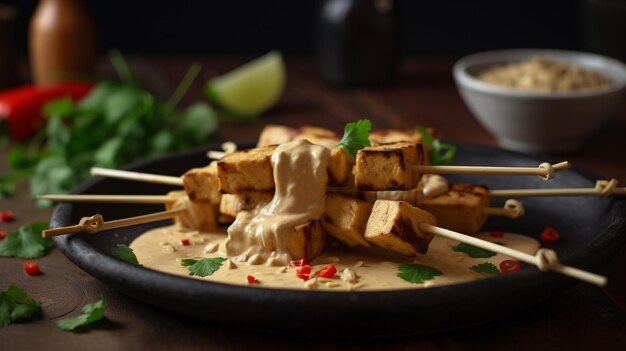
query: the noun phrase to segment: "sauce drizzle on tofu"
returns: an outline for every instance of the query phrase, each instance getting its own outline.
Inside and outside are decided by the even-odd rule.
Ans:
[[[303,257],[316,255],[315,247],[322,247],[325,234],[317,222],[325,212],[325,198],[327,179],[327,170],[330,152],[326,147],[313,144],[305,140],[298,140],[279,145],[272,154],[271,160],[275,185],[275,193],[271,202],[256,210],[239,212],[235,221],[228,229],[228,237],[224,244],[224,254],[229,257],[240,256],[240,260],[253,264],[267,263],[269,265],[280,266],[288,264],[291,259],[304,253]],[[308,246],[313,246],[312,250],[301,249]]]

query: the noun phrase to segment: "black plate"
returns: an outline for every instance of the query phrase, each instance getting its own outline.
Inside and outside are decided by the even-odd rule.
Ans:
[[[335,337],[367,337],[421,334],[469,326],[507,316],[545,300],[576,281],[553,273],[542,273],[533,267],[527,267],[516,273],[468,283],[425,289],[372,292],[337,292],[303,291],[235,286],[184,278],[125,263],[104,254],[118,243],[128,244],[146,230],[166,222],[117,230],[113,233],[66,235],[55,238],[56,244],[69,259],[88,273],[131,297],[177,313],[233,327],[278,333]],[[604,266],[623,244],[626,231],[626,201],[621,199],[594,197],[523,198],[527,213],[522,219],[490,218],[486,228],[522,233],[536,238],[546,225],[560,229],[563,238],[559,243],[545,246],[555,249],[563,263],[594,271]],[[570,170],[547,182],[532,176],[513,177],[495,176],[449,176],[452,181],[461,180],[484,184],[492,188],[577,187],[593,187],[596,177],[580,170]],[[55,209],[51,221],[52,227],[76,224],[81,217],[100,213],[108,220],[161,210],[160,206],[142,205],[61,204]],[[462,144],[455,159],[457,164],[535,166],[544,161],[534,157],[482,146]],[[127,169],[163,174],[178,175],[190,168],[206,164],[205,150],[197,150],[134,164]],[[118,180],[97,178],[80,185],[73,193],[162,194],[171,187]]]

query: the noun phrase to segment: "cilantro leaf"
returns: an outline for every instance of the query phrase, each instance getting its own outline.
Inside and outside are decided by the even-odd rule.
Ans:
[[[422,143],[425,147],[425,151],[429,151],[430,159],[432,165],[447,165],[451,164],[456,153],[456,146],[447,143],[443,143],[438,139],[434,139],[425,127],[419,126],[417,128],[418,132],[422,135]]]
[[[215,258],[206,258],[197,260],[195,259],[183,259],[180,263],[184,266],[189,266],[189,275],[193,276],[197,276],[204,277],[209,276],[216,272],[222,265],[226,259],[224,258],[219,257]]]
[[[61,320],[57,322],[57,326],[61,329],[67,331],[74,331],[78,328],[88,325],[103,319],[105,311],[105,303],[103,298],[94,303],[85,305],[82,309],[82,314],[76,317]]]
[[[25,320],[34,316],[42,309],[40,307],[41,303],[31,298],[22,290],[13,284],[0,293],[0,326],[5,326],[19,320]]]
[[[469,268],[472,270],[479,273],[486,274],[498,275],[500,274],[500,270],[493,264],[489,262],[483,262],[485,263],[478,264],[471,267]]]
[[[464,243],[460,243],[457,245],[452,247],[453,251],[460,252],[464,253],[473,258],[489,258],[497,255],[496,253],[480,248]]]
[[[15,257],[27,259],[34,259],[44,256],[54,245],[54,244],[51,238],[41,238],[41,232],[49,227],[47,222],[35,222],[21,226],[17,232],[10,233],[6,238],[0,241],[0,257]]]
[[[340,142],[336,146],[342,147],[352,155],[356,156],[357,151],[365,147],[370,146],[369,135],[372,128],[372,124],[368,119],[363,119],[356,122],[350,123],[347,124],[344,129],[344,134]]]
[[[400,264],[398,271],[397,276],[402,279],[415,284],[421,284],[425,282],[443,274],[442,272],[436,269],[431,267],[418,264]]]
[[[15,192],[17,188],[17,182],[19,181],[16,177],[9,175],[0,175],[0,199],[7,198],[13,195]]]
[[[138,260],[136,256],[131,248],[127,246],[122,244],[119,244],[110,252],[111,256],[112,256],[120,260],[130,263],[130,264],[139,265]]]

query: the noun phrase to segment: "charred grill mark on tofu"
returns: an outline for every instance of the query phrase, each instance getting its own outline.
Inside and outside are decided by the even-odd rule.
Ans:
[[[418,253],[422,254],[426,254],[429,246],[430,240],[420,237],[418,232],[416,232],[411,221],[406,218],[401,218],[395,222],[392,228],[392,233],[415,248]]]

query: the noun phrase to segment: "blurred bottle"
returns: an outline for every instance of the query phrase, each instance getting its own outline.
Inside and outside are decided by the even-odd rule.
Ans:
[[[15,55],[14,27],[16,16],[16,11],[13,7],[0,4],[0,90],[15,85],[17,82],[17,71]]]
[[[392,0],[325,0],[322,5],[317,25],[317,58],[318,70],[322,80],[331,85],[340,86],[374,85],[391,81],[395,75],[398,61],[400,42],[400,20],[396,2]]]
[[[29,51],[32,79],[35,84],[48,84],[65,80],[75,80],[78,75],[92,73],[95,67],[97,56],[96,35],[95,24],[81,0],[40,0],[30,23],[29,34]]]
[[[582,39],[586,50],[613,57],[626,63],[626,0],[581,0],[580,5],[582,25]]]

